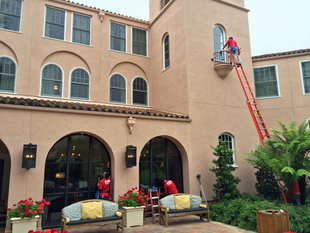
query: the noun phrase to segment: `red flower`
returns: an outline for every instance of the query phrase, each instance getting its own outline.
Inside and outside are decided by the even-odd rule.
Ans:
[[[38,207],[38,210],[41,210],[41,207]]]
[[[45,199],[42,199],[42,202],[45,202]]]
[[[33,199],[30,197],[27,199],[31,201]]]
[[[133,197],[131,194],[130,198],[134,198]]]
[[[123,202],[122,202],[119,204],[123,205]]]
[[[136,186],[135,189],[138,189]]]
[[[14,208],[16,205],[17,204],[13,204]]]
[[[12,208],[8,208],[7,211],[10,211],[11,209]]]
[[[36,211],[35,209],[34,214],[37,214],[37,210]]]
[[[144,195],[144,198],[147,198],[147,195]]]
[[[141,188],[140,190],[143,191],[145,190]]]
[[[144,204],[140,203],[140,207],[141,206]]]
[[[135,190],[135,188],[132,188],[132,190]]]

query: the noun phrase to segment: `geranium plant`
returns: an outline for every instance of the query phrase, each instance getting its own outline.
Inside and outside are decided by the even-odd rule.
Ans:
[[[44,206],[46,205],[50,205],[50,203],[45,201],[45,199],[43,199],[40,201],[35,201],[35,203],[31,197],[29,197],[28,200],[22,200],[17,203],[18,204],[13,204],[13,207],[7,209],[7,219],[16,218],[24,218],[26,217],[31,219],[38,215],[40,216],[41,215],[44,213]]]
[[[41,232],[42,231],[37,231],[29,230],[28,233],[61,233],[53,228],[52,229],[48,229]],[[64,230],[63,233],[68,233],[68,231]]]
[[[145,190],[141,189],[139,191],[137,187],[130,189],[122,196],[119,196],[118,200],[118,204],[119,208],[126,207],[134,207],[147,206],[147,202],[148,198],[143,192]]]

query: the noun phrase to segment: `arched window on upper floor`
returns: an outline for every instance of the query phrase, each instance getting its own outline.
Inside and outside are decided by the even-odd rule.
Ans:
[[[164,65],[163,63],[164,69],[165,69],[169,67],[170,65],[170,47],[169,34],[168,34],[164,37],[163,44],[163,57]]]
[[[110,78],[110,96],[109,101],[112,102],[117,103],[126,104],[126,79],[120,74],[113,74]]]
[[[8,57],[0,57],[0,92],[13,93],[15,92],[16,72],[17,70],[16,68],[17,66],[14,60]]]
[[[223,141],[227,141],[228,145],[228,149],[232,150],[233,151],[232,160],[232,165],[235,165],[235,159],[234,144],[234,140],[233,136],[227,133],[222,133],[219,137],[218,139]]]
[[[81,68],[75,68],[71,74],[71,81],[70,94],[70,98],[75,99],[84,99],[89,100],[89,96],[90,90],[89,92],[90,81],[90,77],[89,73],[85,70]]]
[[[133,80],[132,90],[132,101],[133,105],[148,105],[148,85],[145,79],[141,77],[138,77]]]
[[[216,25],[215,25],[213,29],[214,47],[214,53],[218,52],[223,48],[225,41],[224,43],[225,34],[224,36],[224,31],[220,26]],[[222,57],[221,54],[218,54],[215,59],[217,60],[221,60],[225,59],[223,55]]]
[[[62,88],[63,76],[63,72],[61,68],[58,65],[54,64],[48,64],[43,67],[42,72],[41,92],[41,96],[60,97],[62,97]]]

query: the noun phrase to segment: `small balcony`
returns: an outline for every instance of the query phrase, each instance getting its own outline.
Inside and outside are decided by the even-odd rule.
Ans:
[[[214,68],[218,74],[222,79],[226,78],[233,68],[233,66],[230,54],[229,54],[228,50],[224,50],[219,52],[214,53],[214,57],[211,59],[214,63]]]

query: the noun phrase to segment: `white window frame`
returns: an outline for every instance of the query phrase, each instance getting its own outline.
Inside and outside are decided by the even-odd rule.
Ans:
[[[309,93],[307,93],[305,92],[304,81],[303,72],[302,67],[302,63],[306,62],[310,62],[310,60],[302,60],[304,61],[299,61],[300,68],[300,72],[302,83],[303,96],[304,95],[310,95],[310,92],[309,90]],[[308,88],[310,89],[310,87]]]
[[[235,151],[234,138],[232,134],[225,132],[227,133],[221,133],[218,137],[218,143],[219,141],[221,136],[225,136],[230,137],[231,141],[232,148],[229,148],[230,146],[230,142],[227,140],[226,140],[228,143],[228,149],[232,150],[233,152],[232,159],[233,157],[234,164],[233,162],[232,166],[237,167],[236,164]],[[222,141],[226,141],[225,140],[222,139]]]
[[[91,88],[91,76],[88,70],[82,67],[76,67],[71,70],[69,76],[70,74],[69,78],[70,76],[69,81],[70,79],[69,88],[69,99],[76,100],[83,100],[88,101],[90,100]],[[71,89],[72,79],[72,75],[73,71],[77,70],[75,69],[80,69],[85,70],[89,77],[88,87],[89,91],[88,90],[89,95],[88,93],[88,98],[86,99],[87,98],[71,97]]]
[[[15,77],[14,88],[13,92],[6,91],[2,90],[2,92],[0,89],[0,93],[3,93],[16,94],[15,90],[16,91],[17,75],[18,70],[17,63],[12,57],[4,55],[1,55],[0,58],[7,58],[13,61],[15,65],[16,69],[15,67]]]
[[[170,50],[170,37],[168,33],[164,36],[162,44],[163,48],[163,70],[165,70],[170,67],[171,63]],[[169,64],[166,68],[166,60],[165,53],[166,55],[165,45],[165,41],[168,36],[169,38],[168,44],[169,46],[169,51],[168,49],[169,57]]]
[[[0,30],[3,30],[15,32],[21,32],[22,21],[23,9],[23,2],[25,1],[21,0],[16,0],[21,2],[21,13],[19,17],[20,17],[19,24],[19,30],[18,31],[2,28],[0,28]]]
[[[138,76],[137,76],[132,80],[131,85],[131,104],[135,106],[140,106],[149,107],[149,85],[147,81],[144,77]],[[134,93],[133,86],[134,80],[138,78],[140,78],[144,79],[145,83],[146,81],[147,87],[147,103],[145,105],[139,104],[134,104],[133,101],[133,91]]]
[[[127,80],[123,74],[119,73],[114,73],[110,75],[109,80],[109,93],[108,91],[109,99],[109,103],[118,104],[123,104],[123,105],[125,104],[126,106],[127,102]],[[123,77],[125,81],[125,103],[116,101],[111,101],[111,95],[110,97],[111,89],[110,83],[111,79],[114,75],[119,75]]]
[[[140,56],[144,57],[148,57],[148,30],[136,27],[131,27],[131,54]],[[136,54],[138,53],[133,53],[133,29],[136,29],[141,30],[146,32],[146,55]]]
[[[44,19],[44,23],[43,28],[44,26],[43,33],[43,37],[46,38],[57,40],[61,41],[66,41],[66,32],[67,16],[67,11],[62,9],[56,8],[57,7],[46,6],[45,9]],[[63,39],[52,38],[54,37],[49,37],[45,36],[46,26],[46,20],[47,8],[50,8],[65,12],[64,27],[64,39],[62,40]]]
[[[255,97],[257,99],[265,99],[276,98],[280,98],[281,96],[279,80],[279,78],[277,64],[273,64],[269,65],[253,67],[253,79],[254,83]],[[254,69],[261,68],[265,68],[267,67],[275,67],[276,78],[277,82],[278,96],[269,96],[261,97],[257,97],[256,92],[256,86],[254,73]]]
[[[93,45],[92,44],[91,38],[92,32],[92,17],[90,16],[78,13],[72,12],[71,17],[71,23],[72,21],[71,30],[71,42],[73,43],[89,46]],[[73,26],[74,25],[73,21],[74,19],[74,15],[78,15],[90,18],[89,27],[90,25],[89,36],[89,44],[82,43],[76,42],[73,41],[73,33],[74,29]]]
[[[56,63],[49,62],[51,63],[47,63],[42,66],[41,70],[40,85],[40,91],[39,96],[44,97],[56,98],[60,99],[58,98],[63,98],[64,84],[64,71],[61,66]],[[60,97],[54,96],[44,95],[40,94],[42,93],[42,85],[43,71],[44,67],[48,66],[46,65],[54,65],[58,66],[61,69],[62,73],[62,81],[61,79],[62,85],[62,90],[61,95]]]
[[[220,51],[215,51],[215,47],[214,44],[215,46],[214,35],[214,28],[216,28],[216,27],[220,29],[222,32],[223,41],[221,46],[221,50],[222,49],[226,42],[225,39],[226,37],[224,28],[219,25],[214,25],[212,34],[213,36],[213,47],[214,53],[221,51],[219,50]],[[226,56],[224,56],[223,59],[224,62],[226,62]],[[218,61],[223,61],[220,59],[218,59]],[[216,57],[215,59],[217,60]]]
[[[128,34],[127,36],[127,25],[125,24],[119,23],[114,21],[110,21],[109,28],[109,50],[114,51],[125,53],[127,53],[127,40],[128,42],[127,38]],[[125,51],[116,50],[111,48],[111,25],[112,23],[117,24],[124,26],[125,26]]]

